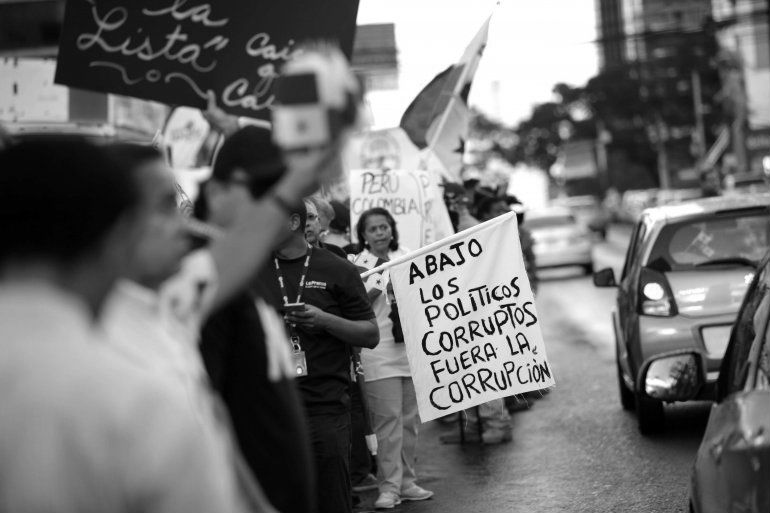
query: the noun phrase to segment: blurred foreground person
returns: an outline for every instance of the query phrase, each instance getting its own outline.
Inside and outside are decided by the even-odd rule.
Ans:
[[[415,464],[419,421],[416,395],[409,367],[404,340],[394,294],[389,279],[389,270],[368,276],[366,283],[367,291],[375,313],[379,330],[380,343],[374,348],[362,349],[361,358],[366,384],[365,389],[374,431],[377,436],[378,446],[377,458],[379,495],[374,504],[377,509],[392,509],[403,501],[417,501],[429,499],[434,493],[422,488],[416,484]],[[388,210],[378,207],[362,212],[356,226],[356,232],[359,243],[359,252],[353,259],[354,264],[367,270],[407,253],[403,248],[399,248],[398,233],[395,220]]]
[[[377,326],[364,286],[356,269],[351,263],[323,249],[312,246],[305,239],[305,208],[300,205],[283,225],[283,240],[276,247],[272,264],[262,269],[257,284],[260,296],[284,313],[291,340],[298,384],[308,421],[317,482],[317,502],[319,513],[346,513],[352,510],[351,486],[349,469],[351,432],[349,388],[351,384],[350,364],[352,347],[375,347],[378,342]]]
[[[105,299],[116,280],[129,268],[132,251],[143,228],[140,196],[128,172],[101,150],[85,142],[51,140],[16,144],[0,153],[0,214],[6,221],[0,244],[0,339],[4,348],[0,368],[0,511],[114,512],[183,512],[244,511],[233,473],[222,462],[225,456],[217,440],[202,426],[175,388],[156,374],[147,373],[106,349],[101,333],[94,329]]]
[[[312,513],[316,511],[314,478],[307,426],[295,381],[290,345],[282,320],[273,309],[248,289],[239,294],[214,313],[204,325],[201,335],[200,349],[214,388],[221,394],[228,411],[244,458],[271,502],[282,513]],[[225,231],[231,229],[239,211],[265,194],[283,175],[285,168],[280,152],[270,139],[270,132],[263,128],[245,127],[227,139],[219,151],[213,167],[211,180],[204,186],[197,206],[202,218]]]

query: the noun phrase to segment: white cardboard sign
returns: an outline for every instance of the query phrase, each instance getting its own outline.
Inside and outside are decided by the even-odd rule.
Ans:
[[[410,368],[416,391],[420,416],[424,422],[498,398],[554,386],[553,371],[547,359],[534,298],[525,270],[515,214],[509,213],[464,231],[388,263],[402,324]]]

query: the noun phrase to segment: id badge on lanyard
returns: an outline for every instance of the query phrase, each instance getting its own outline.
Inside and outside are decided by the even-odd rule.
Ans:
[[[308,375],[307,363],[306,359],[305,352],[301,347],[298,336],[295,335],[290,337],[293,349],[292,353],[296,376],[299,377],[303,377]]]
[[[308,375],[308,369],[306,355],[301,346],[300,339],[293,324],[288,324],[290,335],[290,339],[292,346],[292,354],[296,377],[304,377]],[[312,252],[312,246],[308,246],[308,251],[303,268],[302,274],[300,278],[296,302],[301,304],[302,291],[303,293],[308,271]],[[287,292],[285,288],[283,275],[277,258],[274,258],[274,263],[278,278],[279,285],[283,299],[284,305],[289,304]]]

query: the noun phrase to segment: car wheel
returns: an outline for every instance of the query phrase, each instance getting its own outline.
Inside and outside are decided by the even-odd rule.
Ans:
[[[645,397],[640,394],[636,394],[636,410],[639,429],[642,435],[649,435],[662,432],[664,421],[664,415],[663,402]]]
[[[620,399],[621,404],[623,409],[627,411],[633,410],[635,406],[635,397],[633,391],[628,388],[623,378],[621,368],[619,363],[616,359],[617,377]]]

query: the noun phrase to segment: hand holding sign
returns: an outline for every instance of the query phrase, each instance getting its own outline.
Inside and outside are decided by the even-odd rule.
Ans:
[[[226,113],[217,105],[215,92],[209,91],[208,93],[207,106],[206,110],[202,111],[203,116],[213,129],[217,130],[226,137],[234,133],[238,130],[239,126],[237,117]]]

